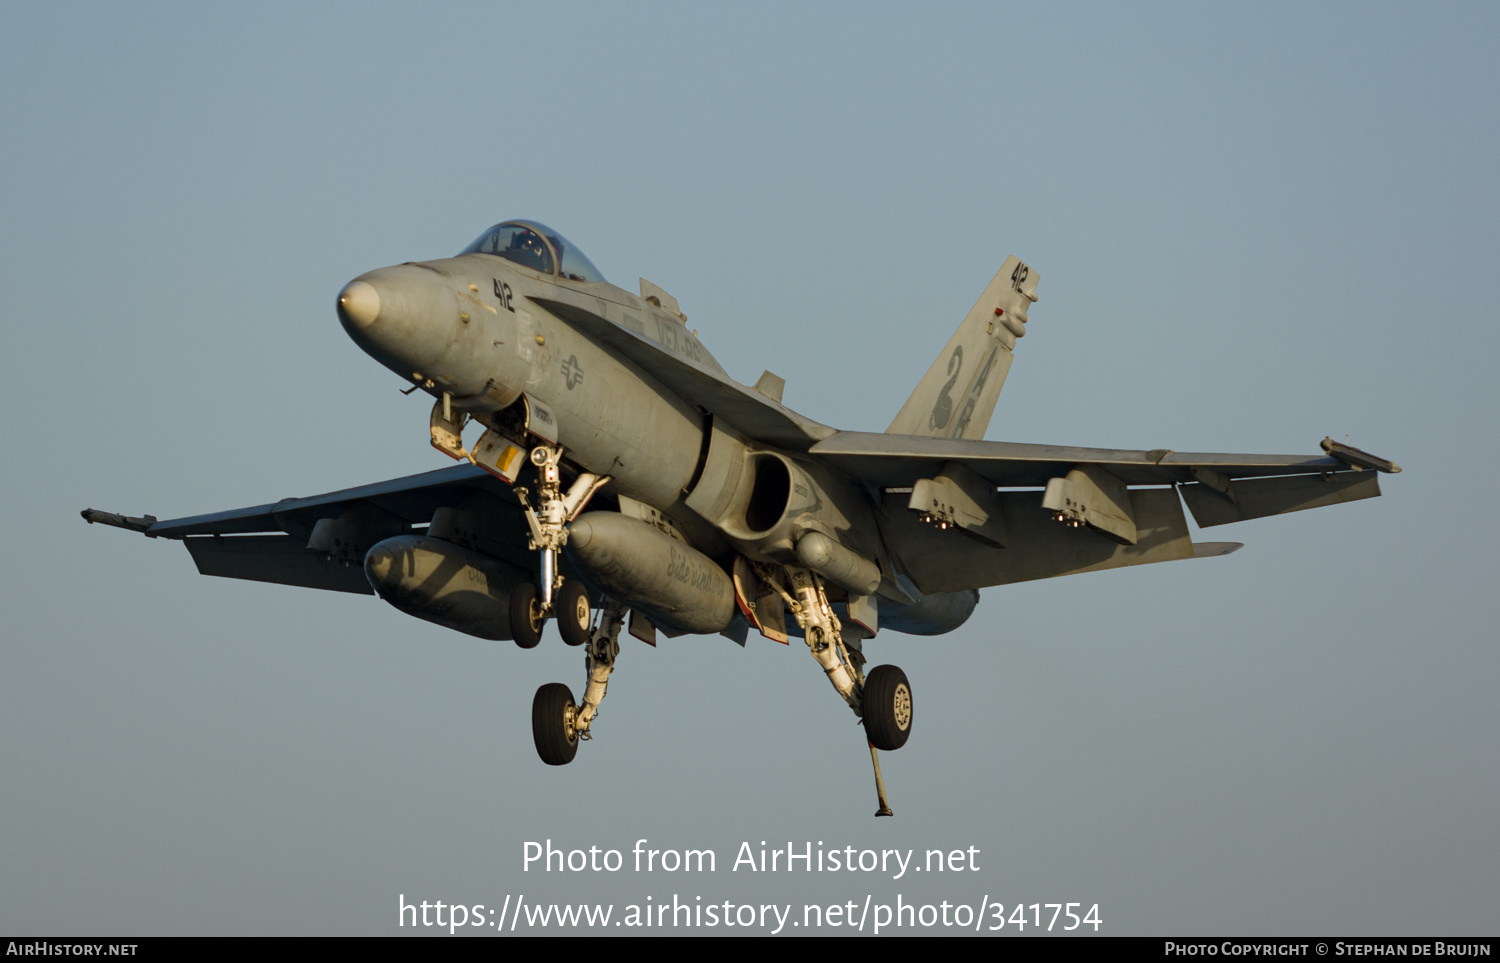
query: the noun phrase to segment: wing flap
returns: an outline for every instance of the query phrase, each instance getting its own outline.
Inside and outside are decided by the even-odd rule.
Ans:
[[[305,540],[289,535],[242,535],[227,537],[191,537],[183,540],[201,574],[360,594],[375,594],[361,567],[326,558],[306,548]]]
[[[901,567],[925,594],[952,592],[1064,575],[1195,557],[1181,503],[1172,489],[1141,489],[1128,492],[1137,535],[1136,544],[1125,544],[1085,527],[1076,528],[1057,524],[1043,507],[1042,491],[1002,492],[997,497],[1005,518],[1009,548],[998,548],[925,523],[906,508],[906,495],[892,494],[886,497],[885,525],[888,545],[898,554]]]
[[[1199,482],[1179,486],[1182,496],[1198,525],[1205,528],[1256,518],[1321,507],[1380,496],[1378,477],[1374,472],[1353,472],[1339,475],[1304,475],[1279,478],[1262,478],[1230,482],[1225,492]]]

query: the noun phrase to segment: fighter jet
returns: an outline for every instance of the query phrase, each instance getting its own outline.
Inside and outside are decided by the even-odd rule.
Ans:
[[[881,815],[890,815],[876,751],[902,748],[914,726],[912,684],[896,665],[867,666],[864,644],[882,632],[933,635],[955,631],[972,616],[981,588],[1131,565],[1225,555],[1240,544],[1191,541],[1182,504],[1203,528],[1378,496],[1377,473],[1400,471],[1393,463],[1325,438],[1320,456],[1213,454],[1065,447],[982,440],[1037,296],[1038,274],[1013,256],[1005,261],[883,434],[838,431],[782,405],[784,381],[767,370],[751,387],[734,381],[701,342],[672,295],[642,278],[638,295],[611,284],[574,244],[539,221],[509,220],[491,227],[455,257],[380,268],[350,281],[337,296],[336,316],[363,351],[433,400],[427,440],[461,465],[316,496],[167,521],[84,510],[84,519],[184,542],[202,574],[376,595],[402,612],[480,638],[537,646],[550,620],[564,644],[582,647],[586,679],[581,702],[560,682],[540,686],[533,701],[533,737],[542,762],[566,765],[590,735],[619,654],[621,629],[654,646],[657,635],[720,634],[744,646],[751,632],[783,644],[798,636],[868,735]]]

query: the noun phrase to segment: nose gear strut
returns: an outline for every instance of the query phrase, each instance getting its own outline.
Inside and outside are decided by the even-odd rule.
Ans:
[[[537,470],[538,504],[534,509],[528,488],[516,486],[514,491],[521,505],[529,527],[528,548],[541,552],[536,585],[519,583],[511,595],[511,629],[519,646],[530,648],[539,640],[542,622],[553,614],[555,593],[563,586],[563,577],[557,570],[557,553],[566,543],[568,535],[567,524],[577,517],[590,499],[611,477],[581,472],[566,492],[562,491],[560,466],[563,448],[551,445],[539,445],[530,452],[530,460]]]
[[[561,485],[562,447],[546,442],[531,450],[529,457],[538,474],[538,506],[532,508],[529,489],[516,485],[513,490],[521,505],[529,527],[528,548],[540,552],[536,584],[520,583],[512,592],[510,608],[511,631],[516,643],[523,648],[533,648],[539,641],[545,620],[554,614],[554,597],[564,584],[563,576],[557,571],[557,553],[568,540],[567,524],[577,517],[593,495],[611,478],[582,471],[564,494]],[[430,437],[433,447],[454,458],[478,464],[475,454],[463,446],[462,433],[470,415],[454,408],[451,394],[445,391],[435,403],[430,416]],[[580,585],[567,593],[564,602],[576,607],[579,618],[559,628],[570,646],[581,643],[588,624],[587,596]]]

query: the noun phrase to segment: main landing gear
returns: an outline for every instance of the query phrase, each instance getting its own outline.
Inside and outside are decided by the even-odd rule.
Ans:
[[[913,719],[912,687],[902,669],[891,665],[876,666],[866,674],[861,646],[866,633],[858,624],[842,625],[829,604],[821,577],[807,569],[788,566],[755,566],[760,582],[774,592],[797,619],[810,651],[841,696],[864,724],[876,784],[879,816],[894,815],[887,801],[878,752],[902,748],[910,736]],[[556,597],[557,614],[565,636],[581,629],[585,631],[585,664],[588,680],[581,706],[573,701],[572,691],[562,683],[543,684],[535,694],[532,717],[533,735],[539,758],[548,765],[566,765],[575,758],[580,741],[588,740],[620,651],[618,639],[627,608],[615,600],[605,600],[591,631],[588,597],[572,596],[565,582]]]
[[[618,638],[625,614],[625,607],[611,600],[604,603],[597,625],[586,636],[585,665],[588,678],[581,707],[574,704],[571,690],[563,683],[549,683],[538,688],[533,702],[532,723],[534,740],[539,757],[548,765],[565,765],[575,758],[579,742],[591,738],[591,727],[603,699],[620,650]]]
[[[778,594],[801,628],[810,651],[837,691],[863,723],[871,755],[879,806],[876,817],[894,815],[886,800],[877,750],[891,751],[903,747],[910,736],[913,718],[911,686],[902,670],[892,665],[879,665],[866,674],[862,643],[866,633],[857,624],[843,625],[830,607],[821,576],[810,570],[794,566],[755,565],[755,571],[761,582]]]
[[[575,758],[579,742],[588,740],[619,653],[618,637],[627,610],[621,603],[607,599],[596,616],[585,588],[576,581],[566,581],[557,570],[557,554],[567,542],[567,526],[610,477],[581,472],[565,493],[561,486],[562,448],[543,443],[529,453],[538,475],[536,506],[527,488],[514,488],[529,525],[528,547],[540,553],[537,581],[517,584],[511,597],[510,618],[514,641],[524,649],[538,645],[546,619],[555,617],[565,643],[585,647],[585,666],[588,678],[582,705],[574,703],[571,690],[562,682],[540,686],[533,700],[533,736],[540,759],[548,765],[566,765]],[[823,578],[815,572],[797,565],[754,565],[755,574],[772,597],[779,597],[775,622],[780,623],[782,605],[795,616],[811,653],[839,694],[864,725],[875,778],[879,807],[875,816],[891,816],[877,753],[902,748],[910,736],[913,718],[911,686],[904,673],[896,666],[877,666],[866,675],[862,643],[867,633],[858,624],[843,625],[829,605]]]

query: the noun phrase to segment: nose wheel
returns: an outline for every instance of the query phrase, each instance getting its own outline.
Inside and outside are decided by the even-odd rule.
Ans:
[[[566,581],[556,593],[550,614],[543,604],[537,586],[531,582],[518,583],[511,592],[509,616],[512,636],[519,647],[525,649],[533,648],[539,643],[547,618],[555,614],[559,633],[565,643],[570,646],[581,646],[589,640],[593,610],[586,588],[578,581]]]
[[[560,468],[562,448],[542,444],[531,451],[530,460],[537,470],[538,483],[537,506],[533,507],[528,489],[518,486],[513,490],[520,503],[529,528],[528,547],[539,554],[537,582],[517,585],[511,595],[510,619],[513,636],[520,648],[532,648],[538,643],[545,620],[556,615],[560,634],[569,646],[578,646],[588,641],[593,611],[586,591],[580,583],[566,581],[557,570],[557,555],[568,539],[567,524],[578,516],[596,491],[609,481],[609,476],[580,473],[565,494],[562,489]]]
[[[534,648],[540,641],[546,616],[538,595],[537,585],[530,582],[517,583],[511,594],[509,613],[510,626],[513,637],[518,647],[525,649]]]

